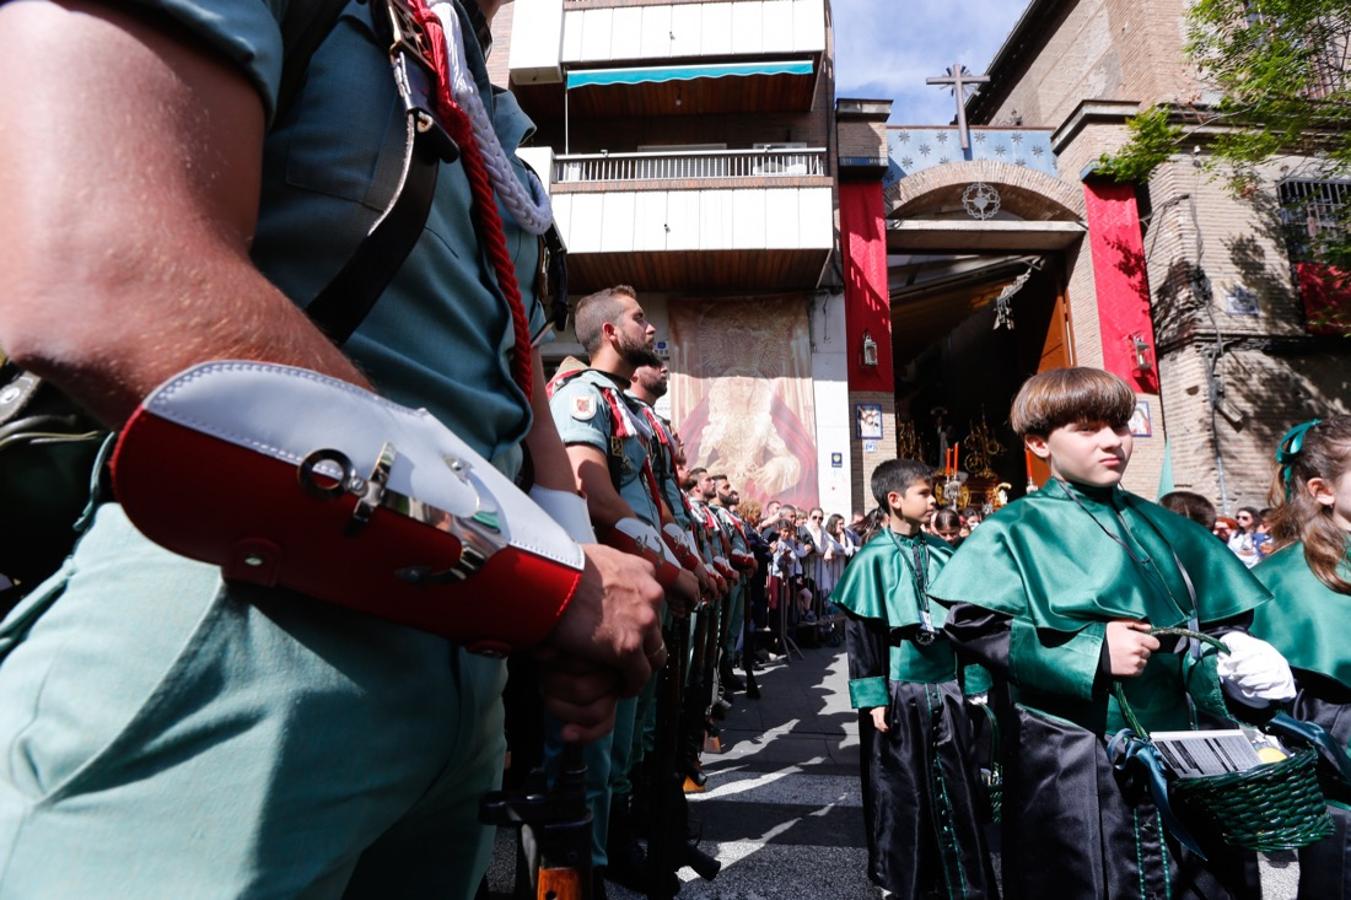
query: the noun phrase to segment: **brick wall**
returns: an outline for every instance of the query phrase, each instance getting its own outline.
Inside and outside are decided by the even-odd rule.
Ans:
[[[1166,428],[1175,484],[1221,501],[1220,472],[1223,468],[1228,507],[1265,504],[1275,440],[1295,421],[1346,409],[1351,392],[1351,355],[1341,344],[1308,338],[1275,213],[1277,181],[1307,160],[1284,159],[1265,168],[1259,189],[1249,198],[1237,198],[1186,153],[1160,167],[1140,192],[1147,221],[1144,242],[1158,346],[1162,395],[1151,403],[1156,436]],[[1027,126],[1060,127],[1081,102],[1092,98],[1140,103],[1194,100],[1203,90],[1184,57],[1186,0],[1081,0],[1064,4],[1027,29],[1029,39],[1042,42],[1027,60],[998,71],[986,98],[987,110],[972,121],[1008,122],[1017,110]],[[1076,363],[1101,366],[1101,349],[1089,249],[1085,245],[1066,254]],[[1123,122],[1091,121],[1058,147],[1058,166],[1065,181],[1076,181],[1083,168],[1102,153],[1115,150],[1127,139]],[[1141,439],[1126,480],[1132,488],[1150,497],[1163,459],[1163,440]],[[1255,315],[1230,311],[1229,296],[1255,298]],[[1224,348],[1214,365],[1220,395],[1212,405],[1211,357],[1218,345]]]
[[[838,126],[837,133],[839,144],[838,152],[841,157],[887,158],[887,138],[885,122],[851,121],[841,121]]]
[[[1177,158],[1156,171],[1147,188],[1154,215],[1144,239],[1161,353],[1161,370],[1177,484],[1219,499],[1219,465],[1214,458],[1218,438],[1230,504],[1259,504],[1270,480],[1273,445],[1287,427],[1304,418],[1344,409],[1351,381],[1351,355],[1337,345],[1317,341],[1305,335],[1301,309],[1275,216],[1276,184],[1282,173],[1278,165],[1267,166],[1260,189],[1249,198],[1238,198],[1188,158]],[[1219,340],[1226,349],[1215,366],[1220,391],[1215,438],[1211,438],[1209,358]],[[1237,289],[1249,291],[1257,304],[1255,316],[1230,312],[1228,295]]]
[[[514,0],[505,0],[494,17],[490,27],[493,37],[493,47],[488,59],[487,65],[490,82],[496,86],[507,87],[509,79],[509,64],[511,36],[514,16]]]
[[[1348,413],[1348,390],[1351,386],[1351,357],[1313,345],[1271,346],[1253,342],[1228,351],[1220,359],[1216,370],[1223,389],[1214,423],[1224,469],[1230,513],[1239,505],[1264,506],[1274,470],[1273,456],[1275,444],[1288,427],[1309,417]],[[1215,459],[1216,440],[1212,440],[1207,376],[1209,344],[1196,343],[1164,356],[1161,369],[1176,487],[1197,491],[1220,504],[1219,467]]]
[[[1064,10],[1029,25],[1028,40],[1041,42],[1030,58],[1020,64],[997,68],[973,124],[1008,124],[1020,117],[1022,125],[1057,127],[1083,99],[1138,100],[1144,104],[1195,97],[1201,89],[1182,52],[1186,39],[1185,11],[1189,0],[1080,0],[1064,5]]]

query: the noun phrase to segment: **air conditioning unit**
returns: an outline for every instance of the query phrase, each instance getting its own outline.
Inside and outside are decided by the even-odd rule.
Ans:
[[[805,176],[809,174],[807,159],[803,156],[790,154],[788,155],[768,155],[752,164],[752,174],[758,176],[784,175],[789,176]],[[764,151],[803,149],[807,146],[805,142],[788,142],[786,143],[754,143],[752,149]]]

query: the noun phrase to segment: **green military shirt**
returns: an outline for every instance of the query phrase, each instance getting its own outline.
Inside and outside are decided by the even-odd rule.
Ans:
[[[649,449],[654,439],[650,426],[641,413],[640,401],[624,392],[627,383],[599,370],[586,369],[571,377],[555,391],[550,400],[550,408],[560,436],[565,444],[585,444],[596,448],[606,455],[620,495],[640,519],[657,528],[661,527],[661,517],[648,481],[648,463]],[[621,420],[615,421],[616,410]]]
[[[661,418],[648,403],[630,394],[628,397],[636,411],[640,413],[652,429],[653,435],[650,459],[658,488],[674,519],[681,528],[689,530],[691,523],[677,477],[674,458],[674,438],[668,423]]]
[[[292,105],[273,125],[264,149],[260,216],[251,254],[262,272],[298,304],[306,304],[344,264],[391,198],[379,190],[403,162],[404,124],[387,57],[375,38],[369,4],[352,1],[313,58],[304,85]],[[478,241],[470,214],[470,192],[462,163],[441,164],[433,207],[422,235],[401,270],[345,348],[384,396],[406,405],[428,409],[480,453],[513,476],[521,461],[520,444],[531,423],[530,407],[511,377],[509,352],[515,342],[509,309]],[[288,4],[282,0],[141,0],[142,4],[171,17],[238,67],[255,85],[272,120],[282,64],[281,19]],[[513,153],[534,127],[510,94],[492,92],[482,54],[472,37],[466,41],[466,57],[501,142],[524,184],[532,184]],[[538,238],[522,231],[503,208],[505,234],[534,333],[544,326],[544,312],[533,292],[538,256]],[[466,36],[475,33],[461,10]]]

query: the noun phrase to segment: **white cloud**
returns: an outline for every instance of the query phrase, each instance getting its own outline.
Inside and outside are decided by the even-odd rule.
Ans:
[[[894,99],[892,122],[908,124],[943,124],[954,118],[955,105],[949,89],[925,84],[925,78],[942,74],[958,61],[974,72],[982,73],[1024,9],[1024,0],[831,0],[835,43],[836,96]]]

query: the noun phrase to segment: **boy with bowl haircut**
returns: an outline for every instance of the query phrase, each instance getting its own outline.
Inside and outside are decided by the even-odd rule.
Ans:
[[[1010,702],[1004,705],[1003,887],[1007,897],[1260,897],[1255,854],[1221,846],[1211,835],[1198,834],[1209,861],[1179,845],[1145,786],[1116,772],[1104,741],[1128,725],[1111,689],[1116,680],[1147,731],[1195,729],[1198,713],[1229,718],[1221,687],[1256,707],[1285,697],[1284,687],[1258,686],[1258,675],[1285,665],[1274,649],[1239,632],[1269,595],[1229,550],[1197,524],[1119,488],[1133,448],[1128,422],[1136,404],[1134,394],[1121,378],[1097,369],[1071,368],[1039,373],[1024,384],[1013,403],[1010,422],[1032,452],[1049,463],[1052,477],[1041,489],[1004,508],[973,533],[930,589],[934,599],[950,605],[945,629],[961,653],[989,668],[1007,689]],[[1187,641],[1151,635],[1152,629],[1176,626],[1222,635],[1233,651],[1223,659],[1194,652]]]
[[[952,554],[951,546],[921,527],[934,508],[930,467],[915,460],[896,459],[883,462],[872,474],[871,490],[888,517],[882,530],[856,553],[832,592],[831,600],[845,610],[851,705],[860,710],[860,746],[865,825],[869,838],[869,878],[897,899],[936,896],[968,898],[999,897],[994,873],[978,821],[978,782],[954,650],[942,632],[946,610],[929,602],[926,589]]]

